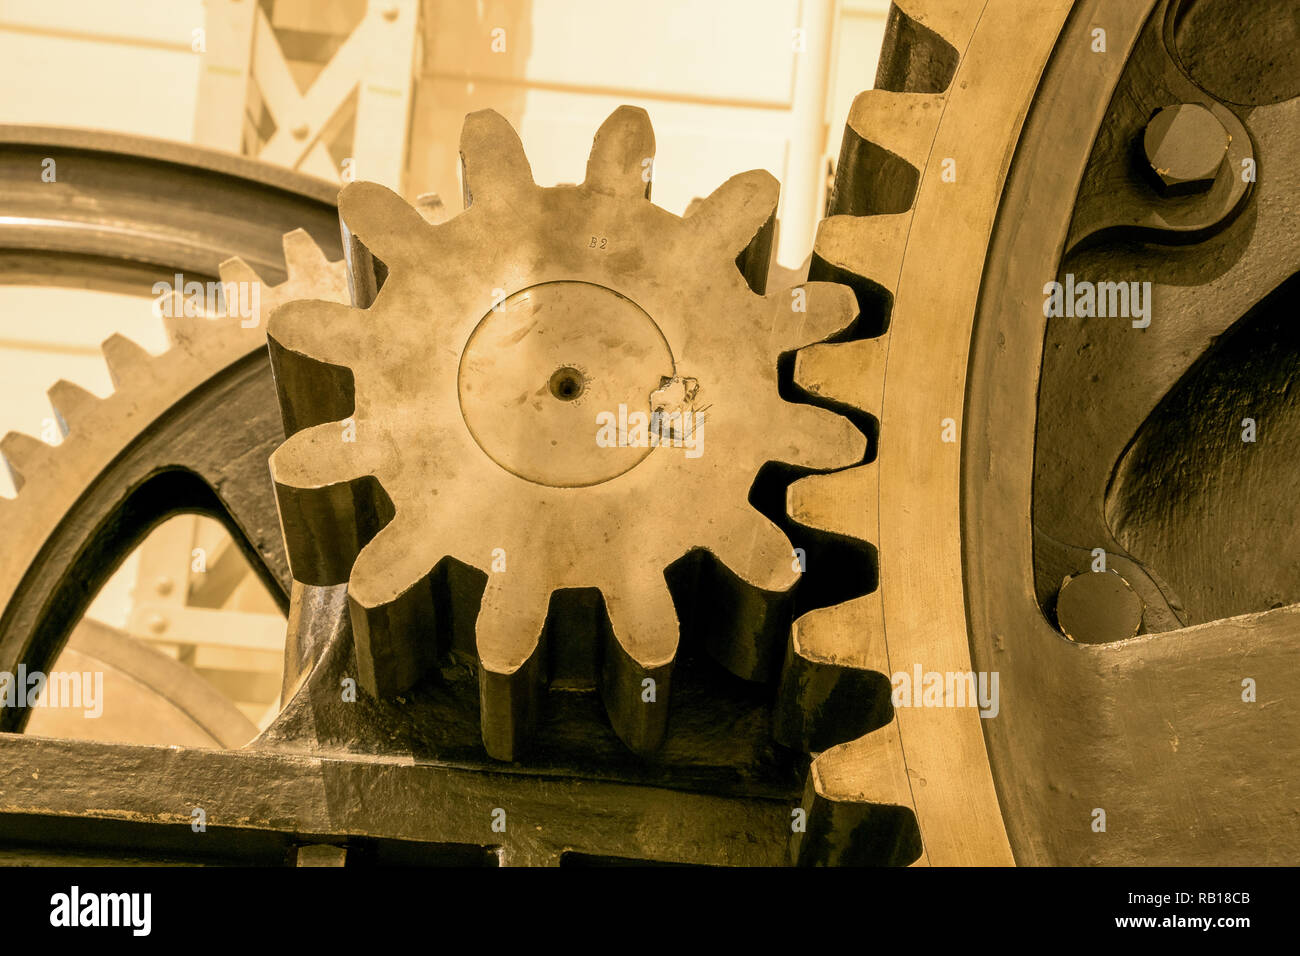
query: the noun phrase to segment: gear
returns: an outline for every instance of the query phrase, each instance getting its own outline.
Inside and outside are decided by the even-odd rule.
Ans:
[[[548,668],[547,641],[583,641],[600,662],[597,679],[613,729],[634,752],[652,752],[663,738],[683,595],[670,595],[665,569],[700,548],[729,569],[750,596],[749,613],[737,606],[708,641],[718,659],[746,677],[757,645],[784,640],[780,597],[791,593],[803,569],[785,534],[745,500],[757,472],[770,459],[813,470],[845,467],[863,459],[865,438],[848,420],[824,409],[785,401],[777,392],[781,355],[845,330],[857,312],[850,289],[816,282],[768,296],[762,291],[779,187],[769,174],[756,171],[735,176],[682,219],[648,202],[654,136],[644,110],[622,106],[599,129],[582,186],[537,187],[515,131],[494,111],[470,114],[461,137],[467,210],[433,226],[396,195],[374,184],[352,184],[339,197],[344,226],[388,269],[381,291],[367,310],[302,301],[279,309],[269,323],[272,360],[290,437],[270,462],[294,578],[316,586],[347,581],[359,671],[366,687],[385,697],[411,686],[471,626],[480,677],[482,736],[490,755],[513,760],[536,721]],[[557,592],[599,589],[605,610],[592,633],[547,613]],[[448,561],[476,571],[482,600],[464,599],[439,579]],[[445,627],[437,608],[452,608]]]
[[[19,495],[0,501],[0,521],[15,537],[0,557],[0,604],[6,611],[0,670],[11,670],[21,661],[51,660],[99,583],[122,555],[116,553],[123,534],[129,539],[136,523],[122,514],[144,482],[175,469],[190,470],[192,463],[175,444],[152,448],[141,462],[127,463],[127,454],[160,433],[165,422],[207,383],[218,382],[225,371],[238,368],[265,349],[265,318],[277,304],[309,294],[336,301],[347,300],[345,263],[328,261],[304,230],[294,230],[282,238],[289,278],[269,287],[238,257],[220,266],[222,282],[255,283],[260,289],[260,320],[251,324],[241,316],[185,317],[180,309],[164,320],[172,348],[156,357],[120,333],[107,338],[102,347],[115,390],[102,399],[67,381],[57,382],[48,392],[65,438],[57,447],[18,431],[5,435],[0,445]],[[243,418],[224,484],[213,474],[202,475],[230,505],[249,496],[238,463],[254,446],[255,420]],[[101,530],[115,541],[98,545],[86,540],[63,540],[67,534],[96,538]],[[7,710],[5,728],[20,726],[26,710]],[[262,554],[274,551],[256,540],[255,528],[242,529]],[[104,477],[126,468],[119,480],[106,484]],[[205,440],[218,442],[214,431]]]

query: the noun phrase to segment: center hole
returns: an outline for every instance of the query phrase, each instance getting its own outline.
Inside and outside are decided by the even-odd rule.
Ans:
[[[580,371],[571,367],[562,367],[554,372],[550,378],[548,384],[549,390],[554,397],[562,401],[573,401],[581,395],[585,387],[585,379]]]

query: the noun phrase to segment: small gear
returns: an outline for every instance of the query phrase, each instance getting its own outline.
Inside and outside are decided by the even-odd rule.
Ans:
[[[557,641],[585,640],[612,727],[634,752],[652,752],[665,733],[670,674],[689,612],[665,580],[665,569],[694,551],[708,551],[732,579],[731,595],[693,595],[686,607],[721,602],[726,613],[708,614],[706,643],[716,658],[741,676],[753,677],[758,644],[786,644],[790,595],[803,567],[782,531],[747,502],[755,476],[768,460],[820,471],[853,465],[863,459],[866,438],[844,417],[778,394],[780,356],[846,330],[858,311],[849,288],[819,281],[771,295],[763,294],[779,186],[765,171],[738,174],[681,218],[649,202],[654,137],[645,111],[622,106],[599,129],[581,186],[538,187],[514,129],[492,110],[469,115],[461,137],[466,210],[436,226],[383,186],[357,182],[339,196],[345,229],[388,270],[377,296],[366,310],[318,301],[289,303],[272,315],[267,332],[289,439],[272,456],[271,466],[294,578],[316,586],[347,582],[360,679],[374,694],[395,695],[433,669],[440,653],[461,649],[478,661],[483,742],[492,757],[514,760],[536,721]],[[604,605],[583,624],[555,612],[567,592],[598,590]]]

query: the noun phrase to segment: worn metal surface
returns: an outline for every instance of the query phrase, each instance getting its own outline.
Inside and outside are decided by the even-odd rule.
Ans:
[[[407,862],[557,865],[627,859],[708,865],[778,865],[785,857],[791,807],[787,801],[722,796],[619,783],[412,762],[408,757],[349,759],[264,752],[128,746],[0,735],[0,841],[10,845],[38,845],[50,854],[60,847],[138,855],[150,853],[191,861],[287,864],[292,847],[304,843],[336,843],[396,858],[404,847]],[[206,830],[194,832],[195,810],[201,809]]]

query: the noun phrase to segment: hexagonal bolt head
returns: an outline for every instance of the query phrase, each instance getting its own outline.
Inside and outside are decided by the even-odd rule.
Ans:
[[[1144,154],[1160,194],[1168,197],[1204,193],[1210,189],[1226,160],[1231,137],[1221,122],[1206,107],[1196,104],[1181,104],[1160,109],[1147,124],[1143,139]]]

